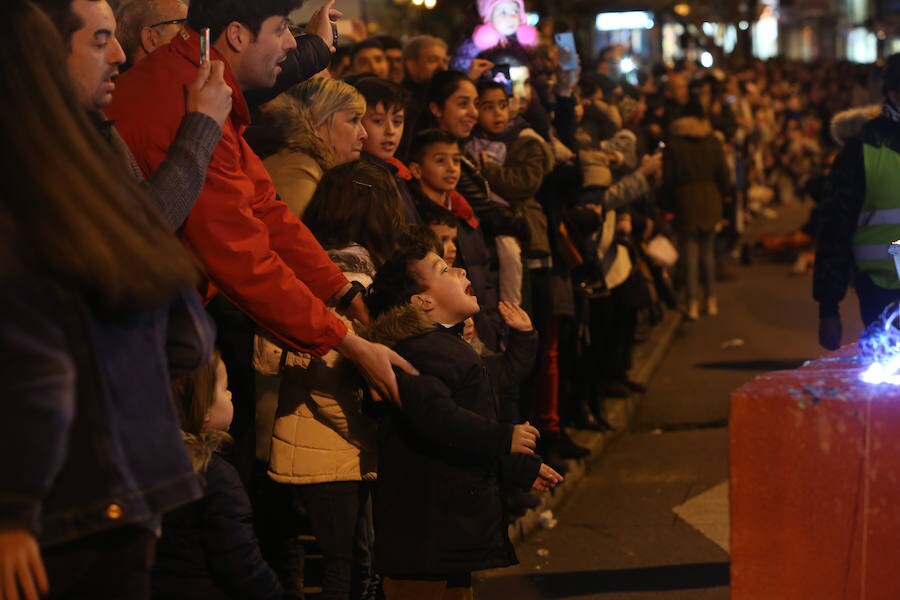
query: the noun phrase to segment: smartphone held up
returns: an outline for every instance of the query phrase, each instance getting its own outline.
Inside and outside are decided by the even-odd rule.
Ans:
[[[200,65],[210,62],[210,29],[205,27],[200,30]]]

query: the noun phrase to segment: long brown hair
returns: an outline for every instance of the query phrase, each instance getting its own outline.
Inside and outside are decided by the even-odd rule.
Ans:
[[[197,435],[202,432],[206,417],[215,399],[216,373],[218,364],[221,359],[220,354],[216,350],[210,362],[174,380],[171,385],[174,403],[179,416],[182,430],[187,433]]]
[[[18,269],[42,272],[84,293],[98,309],[127,313],[166,305],[179,291],[196,283],[196,269],[190,256],[165,224],[158,211],[90,121],[70,86],[62,40],[48,17],[30,1],[4,0],[0,9],[0,78],[7,90],[0,97],[0,124],[6,148],[0,167],[0,275]]]
[[[215,401],[217,368],[222,358],[217,350],[208,364],[174,380],[171,385],[173,399],[179,418],[181,428],[195,471],[202,472],[206,470],[212,455],[218,448],[232,440],[225,431],[205,430],[204,427],[209,410]]]
[[[398,239],[403,229],[403,218],[400,206],[401,196],[393,177],[386,169],[364,160],[356,160],[330,169],[323,175],[303,216],[303,221],[321,244],[328,249],[345,247],[355,242],[368,251],[376,267],[384,263],[397,247]]]

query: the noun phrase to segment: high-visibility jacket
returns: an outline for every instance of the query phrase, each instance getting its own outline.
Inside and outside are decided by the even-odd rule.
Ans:
[[[886,146],[877,147],[864,143],[865,185],[866,192],[853,240],[853,248],[857,269],[868,275],[877,286],[887,289],[900,289],[900,280],[892,258],[887,251],[891,242],[900,239],[900,155]]]

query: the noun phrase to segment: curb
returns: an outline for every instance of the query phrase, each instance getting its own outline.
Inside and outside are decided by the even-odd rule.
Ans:
[[[604,433],[574,429],[568,430],[574,442],[591,449],[591,455],[584,459],[566,461],[569,468],[564,483],[551,492],[540,493],[541,505],[528,511],[509,525],[508,533],[513,544],[517,544],[541,526],[540,514],[545,511],[557,509],[576,488],[587,473],[591,462],[599,457],[610,443],[624,432],[628,431],[641,399],[641,395],[633,394],[627,398],[607,400],[608,421],[617,429]],[[656,370],[665,357],[684,318],[680,310],[668,310],[660,323],[653,328],[648,339],[635,347],[631,372],[632,380],[647,386]]]

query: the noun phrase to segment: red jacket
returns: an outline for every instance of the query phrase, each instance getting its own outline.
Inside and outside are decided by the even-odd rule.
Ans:
[[[225,62],[225,80],[233,90],[233,109],[211,160],[204,187],[183,228],[182,239],[202,262],[207,279],[203,293],[207,302],[219,291],[259,325],[293,348],[321,356],[336,346],[348,330],[323,304],[348,283],[306,226],[276,196],[272,182],[262,163],[242,137],[251,118],[234,74]],[[131,149],[145,176],[153,172],[161,163],[185,113],[184,88],[195,79],[199,61],[199,36],[190,29],[119,77],[113,103],[106,111]],[[212,58],[225,61],[213,48]]]

